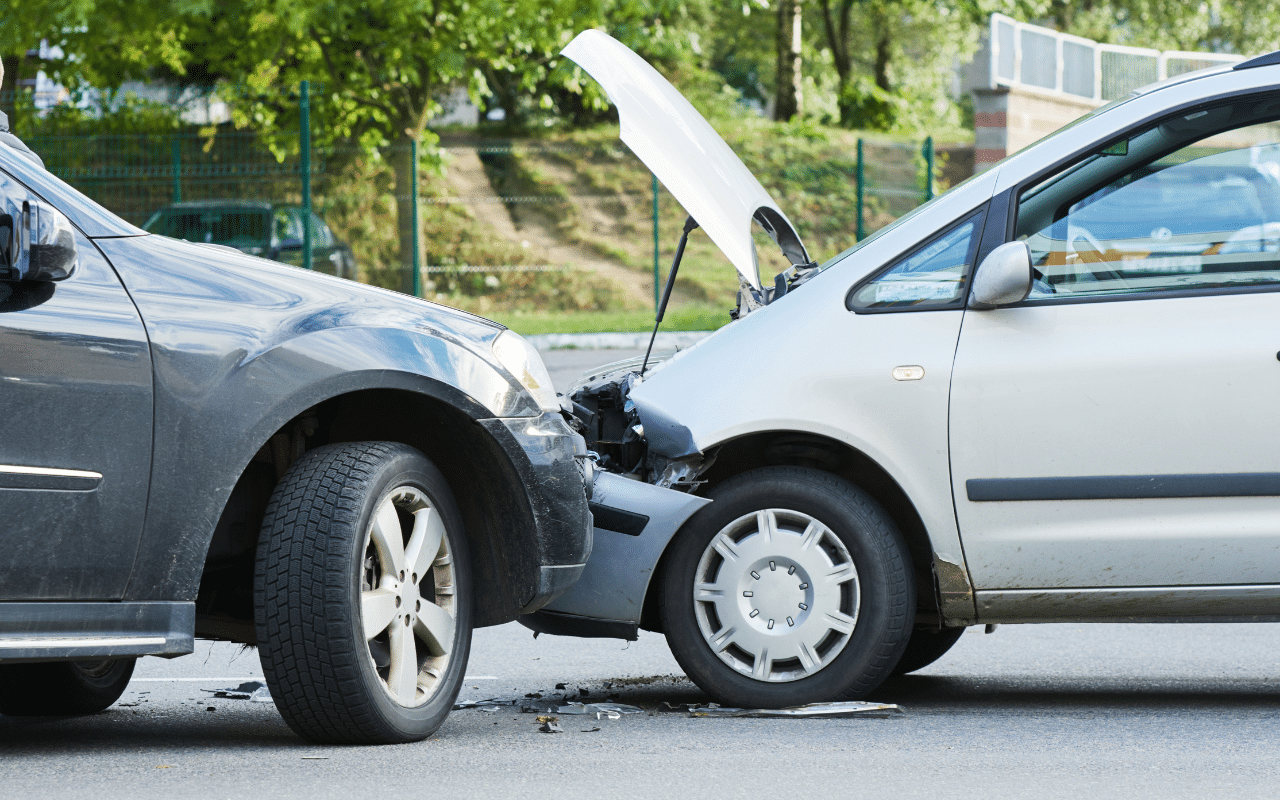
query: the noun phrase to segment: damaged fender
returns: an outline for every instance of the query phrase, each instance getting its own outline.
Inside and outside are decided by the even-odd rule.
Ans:
[[[694,512],[712,501],[708,499],[601,472],[597,477],[590,505],[594,520],[594,542],[592,555],[577,583],[567,592],[536,613],[519,617],[520,623],[537,632],[558,635],[636,639],[646,594],[657,565],[670,540]]]

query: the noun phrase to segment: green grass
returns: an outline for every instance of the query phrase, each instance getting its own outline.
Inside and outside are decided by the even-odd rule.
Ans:
[[[493,313],[486,316],[524,335],[556,333],[647,332],[653,330],[654,320],[652,311],[621,311],[582,311],[569,314],[544,311]],[[669,331],[696,331],[717,329],[730,321],[726,307],[698,306],[668,309],[660,330]]]

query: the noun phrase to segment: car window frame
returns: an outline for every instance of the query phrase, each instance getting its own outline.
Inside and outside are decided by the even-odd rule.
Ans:
[[[924,241],[913,243],[911,247],[887,260],[883,266],[856,282],[846,293],[845,306],[848,311],[857,314],[910,313],[963,310],[967,304],[972,276],[984,253],[986,240],[985,235],[990,223],[992,206],[989,201],[949,222]],[[975,219],[974,237],[976,244],[971,246],[973,256],[963,273],[963,285],[957,298],[945,304],[906,306],[893,306],[877,308],[854,307],[854,299],[860,290],[879,279],[900,265],[907,259],[927,248],[959,227]]]
[[[1079,166],[1104,150],[1167,121],[1198,112],[1238,103],[1271,99],[1272,91],[1257,89],[1251,91],[1232,93],[1196,103],[1178,104],[1157,115],[1149,116],[1098,142],[1089,148],[1030,176],[1000,193],[1002,199],[1007,205],[1008,212],[1001,243],[1014,241],[1020,200],[1024,193]],[[1280,280],[1272,284],[1210,287],[1166,288],[1130,293],[1027,298],[1000,308],[1039,307],[1088,303],[1134,301],[1280,292]],[[1191,145],[1193,141],[1180,144],[1165,151],[1159,151],[1145,162],[1131,169],[1138,169]],[[1078,202],[1102,187],[1094,187],[1091,191],[1080,195],[1070,202]],[[976,260],[979,265],[990,251],[983,247]],[[1235,128],[1228,128],[1207,136],[1214,136]]]

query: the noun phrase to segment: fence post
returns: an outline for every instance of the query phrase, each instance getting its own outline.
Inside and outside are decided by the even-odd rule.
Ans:
[[[926,175],[926,202],[934,198],[934,180],[935,158],[934,145],[932,136],[927,136],[922,149],[922,154],[925,160],[927,174]]]
[[[171,151],[173,202],[176,203],[182,202],[181,167],[181,156],[180,139],[178,135],[174,135],[171,140]]]
[[[653,285],[655,314],[657,312],[660,302],[659,227],[659,186],[657,176],[652,174],[652,218],[653,240]]]
[[[311,221],[312,207],[311,184],[311,164],[310,160],[311,150],[309,81],[303,80],[300,86],[300,113],[301,119],[300,140],[302,184],[303,226],[303,267],[309,270],[313,269],[312,227]]]
[[[411,181],[412,185],[411,204],[412,211],[411,215],[413,228],[412,239],[413,252],[412,257],[412,293],[414,297],[422,297],[419,203],[420,199],[419,181],[418,139],[414,137],[411,141]]]
[[[856,230],[856,241],[860,241],[865,237],[864,216],[864,199],[865,179],[863,139],[859,138],[857,142],[856,183],[856,211],[857,215]]]

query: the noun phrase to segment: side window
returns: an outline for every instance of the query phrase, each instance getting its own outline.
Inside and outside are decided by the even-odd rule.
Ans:
[[[278,241],[301,242],[303,238],[303,234],[300,217],[290,209],[277,209],[274,213],[274,221],[275,235]]]
[[[934,309],[959,308],[970,273],[981,229],[982,214],[978,213],[959,223],[855,289],[847,301],[847,306],[852,310]]]
[[[326,223],[325,223],[315,214],[311,213],[312,237],[312,243],[314,248],[327,248],[333,246],[333,239],[332,234]]]
[[[1024,193],[1019,202],[1017,236],[1027,241],[1037,273],[1029,300],[1272,284],[1280,284],[1280,124],[1258,121],[1249,104],[1243,102],[1170,119],[1092,156],[1084,162]],[[1228,127],[1232,121],[1251,123]]]

